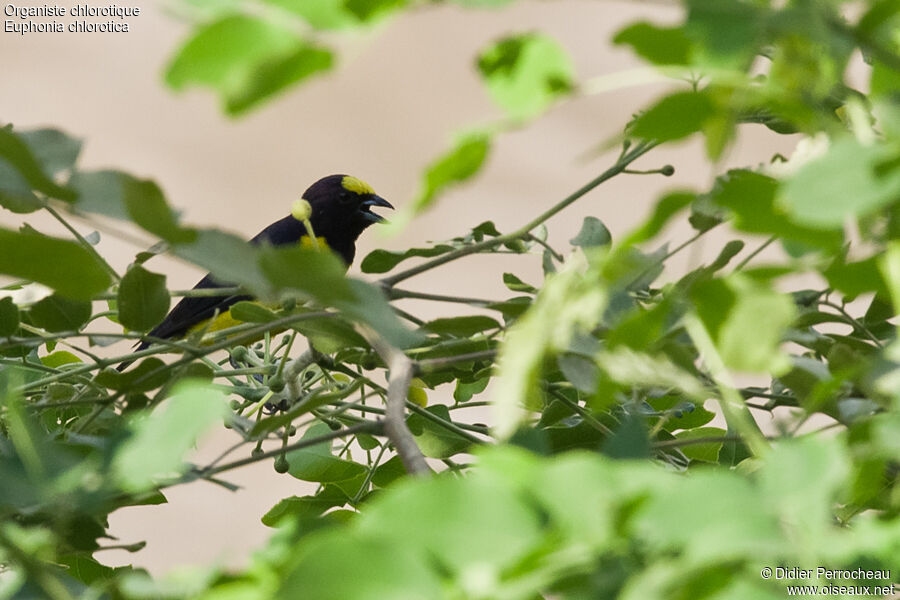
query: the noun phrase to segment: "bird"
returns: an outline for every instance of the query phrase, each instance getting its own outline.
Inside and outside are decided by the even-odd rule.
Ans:
[[[361,179],[345,174],[333,174],[320,179],[311,185],[302,196],[309,204],[311,210],[309,218],[317,243],[321,243],[340,257],[348,268],[355,257],[355,242],[365,229],[374,224],[387,222],[385,218],[371,211],[372,207],[394,208],[388,201],[376,194],[372,187]],[[160,323],[147,334],[148,340],[142,341],[135,347],[136,352],[150,347],[151,339],[170,339],[179,338],[199,329],[218,330],[238,323],[230,315],[229,308],[237,302],[254,299],[249,294],[227,295],[182,298]],[[255,246],[266,244],[281,246],[311,243],[308,230],[301,220],[291,214],[270,224],[248,242]],[[207,273],[192,289],[229,288],[233,286]],[[131,361],[119,364],[119,372],[128,367]]]

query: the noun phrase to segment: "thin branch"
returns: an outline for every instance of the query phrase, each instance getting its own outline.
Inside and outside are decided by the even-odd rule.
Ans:
[[[518,229],[510,233],[465,246],[384,278],[379,281],[386,288],[391,288],[399,282],[462,257],[488,250],[527,236],[533,229],[546,221],[576,201],[601,184],[624,171],[631,163],[657,145],[657,142],[641,142],[619,159],[612,167]]]
[[[393,347],[375,332],[367,328],[359,328],[363,334],[389,368],[389,376],[384,424],[384,432],[400,457],[407,472],[412,475],[426,475],[432,473],[412,434],[406,424],[406,402],[410,383],[414,370],[414,362],[401,351]]]

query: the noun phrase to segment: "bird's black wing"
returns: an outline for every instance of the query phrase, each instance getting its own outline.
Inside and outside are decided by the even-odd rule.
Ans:
[[[224,295],[205,297],[186,297],[179,301],[163,321],[148,333],[148,337],[168,339],[183,336],[191,329],[216,315],[222,313],[235,303],[246,300],[253,300],[251,295]],[[276,246],[296,243],[305,233],[305,227],[293,217],[288,216],[270,225],[248,242],[253,245],[267,243]],[[208,274],[192,289],[209,289],[233,287],[231,284],[220,282]],[[137,350],[145,349],[151,342],[144,341],[138,345]]]

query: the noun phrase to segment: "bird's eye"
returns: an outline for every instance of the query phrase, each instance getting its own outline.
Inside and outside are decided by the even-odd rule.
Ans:
[[[352,203],[356,198],[357,194],[347,191],[342,191],[338,196],[338,200],[341,204],[346,205]]]

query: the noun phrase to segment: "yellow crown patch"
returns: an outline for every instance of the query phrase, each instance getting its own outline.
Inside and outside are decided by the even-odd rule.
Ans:
[[[355,177],[347,175],[349,176],[344,176],[341,183],[343,188],[359,195],[367,195],[375,193],[373,188],[367,183]]]

